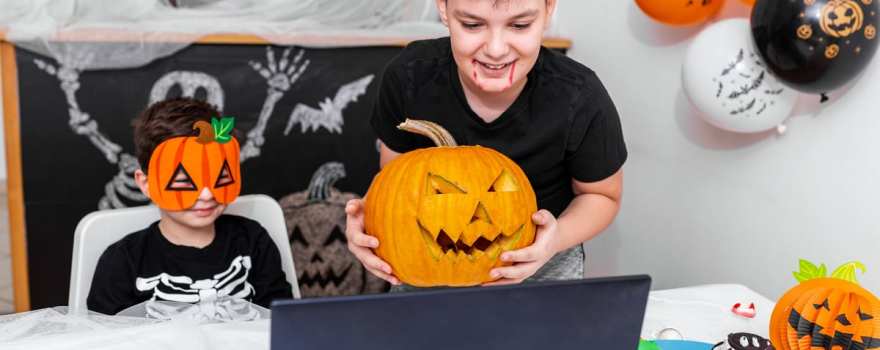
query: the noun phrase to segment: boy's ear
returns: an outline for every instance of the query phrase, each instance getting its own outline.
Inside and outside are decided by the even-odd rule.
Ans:
[[[447,14],[447,0],[435,0],[440,18],[444,25],[448,27],[449,25]]]
[[[544,30],[546,30],[551,26],[555,11],[556,10],[557,0],[546,0],[547,13],[545,22],[544,23]]]
[[[143,194],[149,198],[149,192],[147,176],[140,168],[134,172],[134,178],[136,183],[140,189]]]

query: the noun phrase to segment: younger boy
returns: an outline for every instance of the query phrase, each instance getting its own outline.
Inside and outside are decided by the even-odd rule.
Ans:
[[[204,102],[188,98],[177,98],[154,103],[133,121],[136,155],[141,167],[135,174],[135,180],[141,190],[160,208],[161,218],[145,229],[130,234],[108,247],[101,256],[96,268],[87,302],[89,310],[111,315],[147,300],[161,300],[190,303],[209,302],[221,298],[243,299],[267,308],[273,299],[292,297],[291,288],[281,268],[280,254],[267,232],[258,222],[242,217],[223,214],[224,208],[237,197],[241,184],[238,141],[230,135],[231,118],[222,118],[214,107]]]

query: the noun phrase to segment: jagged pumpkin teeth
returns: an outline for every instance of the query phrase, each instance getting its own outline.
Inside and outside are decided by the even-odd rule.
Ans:
[[[488,272],[493,268],[509,264],[497,259],[502,251],[520,249],[534,242],[535,228],[530,216],[538,210],[534,192],[524,172],[512,161],[497,151],[479,146],[457,146],[449,133],[431,122],[408,120],[399,127],[404,130],[424,135],[432,139],[439,147],[418,149],[401,155],[385,165],[375,178],[365,198],[365,232],[378,238],[381,243],[374,253],[391,265],[397,277],[404,283],[415,286],[466,286],[480,284],[491,280]]]

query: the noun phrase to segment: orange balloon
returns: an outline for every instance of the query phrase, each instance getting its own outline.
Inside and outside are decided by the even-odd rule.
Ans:
[[[694,24],[705,21],[717,13],[723,4],[723,0],[636,0],[636,4],[650,17],[658,21],[671,25],[687,25]]]

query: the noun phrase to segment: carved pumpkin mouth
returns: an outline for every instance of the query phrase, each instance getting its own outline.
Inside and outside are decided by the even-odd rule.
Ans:
[[[337,287],[343,284],[352,266],[350,263],[347,267],[338,274],[334,270],[333,268],[328,268],[324,274],[319,270],[311,274],[307,271],[303,271],[298,278],[300,284],[309,287],[320,286],[321,289],[329,287],[327,286]]]
[[[481,225],[472,225],[465,229],[476,234],[470,234],[466,232],[452,233],[441,229],[435,233],[430,232],[417,218],[419,227],[426,245],[434,258],[438,259],[442,256],[449,258],[465,258],[472,260],[484,256],[494,260],[503,251],[510,250],[521,238],[525,225],[521,225],[513,232],[507,233],[499,230],[493,226]]]
[[[811,337],[810,347],[820,347],[828,349],[839,346],[848,349],[875,349],[880,348],[880,338],[874,338],[864,335],[860,336],[862,342],[859,342],[854,339],[854,334],[842,332],[838,330],[833,330],[834,335],[832,336],[822,333],[826,327],[817,324],[805,318],[793,308],[788,316],[788,323],[797,333],[798,339],[808,336]],[[850,322],[845,315],[841,314],[833,321],[845,326],[849,326]],[[858,314],[861,321],[866,321],[874,318],[859,311]],[[830,310],[827,300],[820,304],[813,305],[818,309],[823,308]]]

